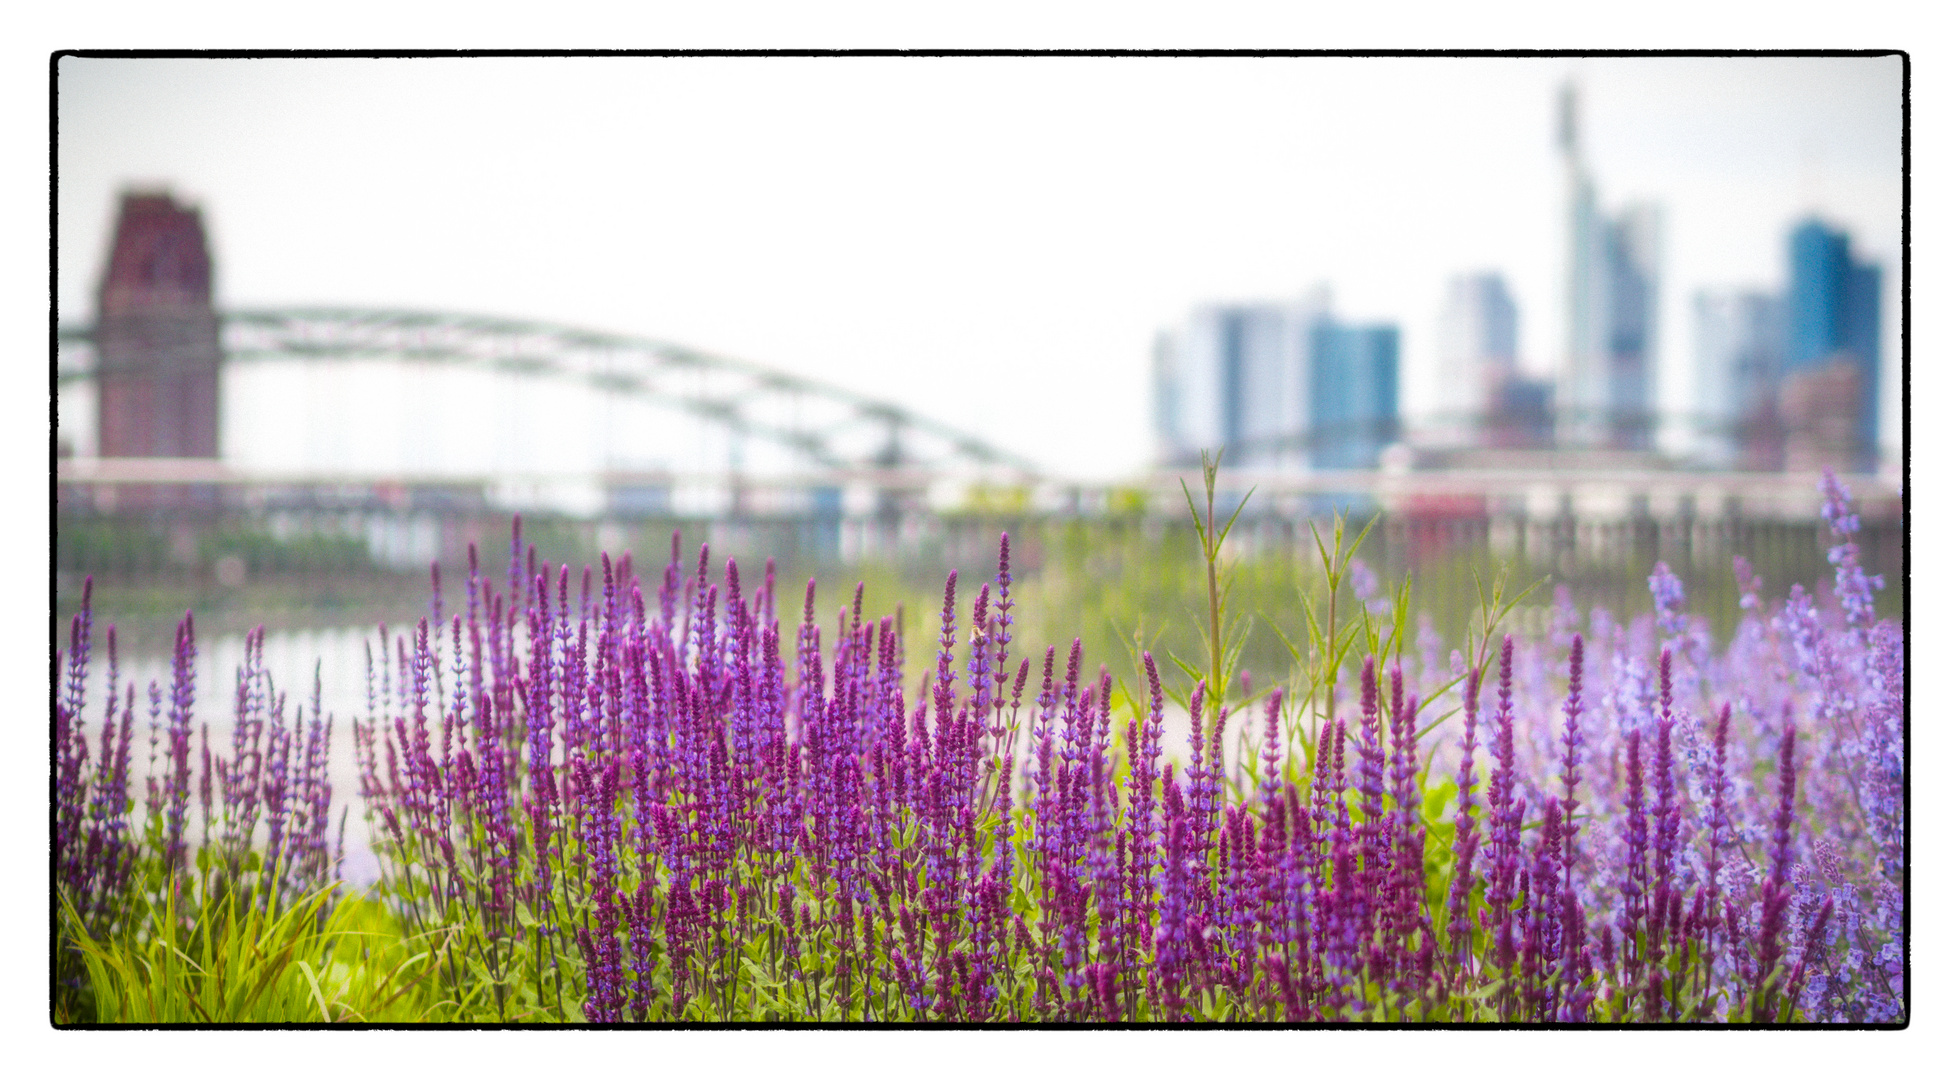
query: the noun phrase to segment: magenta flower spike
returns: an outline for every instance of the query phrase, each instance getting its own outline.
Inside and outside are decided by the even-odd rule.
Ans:
[[[1463,695],[1464,720],[1460,763],[1457,778],[1458,805],[1456,819],[1455,863],[1448,903],[1451,952],[1460,966],[1467,964],[1471,945],[1470,894],[1472,883],[1472,858],[1478,842],[1478,825],[1473,813],[1474,806],[1476,730],[1479,672],[1473,667],[1468,674]]]
[[[1778,802],[1774,820],[1768,874],[1762,885],[1755,976],[1759,986],[1771,978],[1782,958],[1783,944],[1782,934],[1791,898],[1788,882],[1792,859],[1791,838],[1796,783],[1795,754],[1796,731],[1794,723],[1786,723],[1778,751],[1779,766]],[[1767,996],[1765,1008],[1774,1009],[1774,992],[1765,986]]]
[[[1580,756],[1584,742],[1579,720],[1583,711],[1582,698],[1584,642],[1580,635],[1573,634],[1568,663],[1568,691],[1563,710],[1565,720],[1561,741],[1563,750],[1561,779],[1564,790],[1562,805],[1564,817],[1564,831],[1568,837],[1576,837]],[[1567,889],[1572,888],[1573,844],[1568,844],[1565,852],[1564,881]]]

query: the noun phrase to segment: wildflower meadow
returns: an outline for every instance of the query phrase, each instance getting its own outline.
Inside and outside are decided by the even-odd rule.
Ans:
[[[584,571],[542,563],[514,523],[504,566],[471,555],[466,581],[434,582],[427,616],[372,636],[366,705],[344,717],[274,678],[254,637],[221,700],[229,733],[215,739],[194,673],[195,622],[182,618],[169,684],[120,682],[114,627],[99,644],[86,597],[55,660],[51,1010],[56,1024],[261,1023],[1643,1024],[1770,1023],[1897,1025],[1906,1022],[1904,628],[1876,615],[1848,497],[1827,474],[1823,492],[1833,587],[1770,597],[1739,558],[1740,623],[1717,641],[1666,564],[1651,568],[1652,612],[1623,621],[1554,593],[1543,630],[1512,618],[1525,590],[1500,571],[1484,577],[1467,633],[1445,643],[1411,611],[1409,582],[1383,592],[1353,554],[1364,529],[1343,521],[1320,535],[1306,627],[1285,676],[1259,686],[1236,663],[1255,617],[1232,604],[1224,545],[1236,517],[1216,502],[1211,472],[1190,503],[1208,601],[1195,654],[1087,656],[1081,644],[1017,641],[1013,537],[1003,534],[989,580],[946,579],[935,638],[908,642],[895,619],[863,608],[817,611],[815,581],[790,584],[674,542],[664,565],[645,575],[629,556]],[[372,838],[380,879],[359,888],[341,879],[350,813]],[[337,802],[327,762],[337,725],[351,725],[359,782]]]

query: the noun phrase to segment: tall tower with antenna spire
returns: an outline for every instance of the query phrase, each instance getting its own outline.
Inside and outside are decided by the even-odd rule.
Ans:
[[[1555,390],[1559,443],[1576,448],[1643,450],[1651,448],[1655,423],[1660,215],[1657,206],[1635,203],[1611,218],[1602,212],[1582,140],[1577,86],[1567,83],[1559,94],[1556,134],[1566,173],[1567,278],[1566,283],[1567,342]]]
[[[1557,435],[1561,444],[1586,445],[1597,442],[1596,421],[1603,408],[1604,396],[1593,346],[1597,336],[1592,320],[1597,306],[1593,275],[1597,262],[1594,248],[1599,230],[1593,184],[1582,154],[1579,135],[1577,87],[1569,82],[1561,87],[1558,102],[1557,139],[1563,160],[1567,190],[1566,231],[1568,239],[1566,292],[1567,342],[1556,385]]]

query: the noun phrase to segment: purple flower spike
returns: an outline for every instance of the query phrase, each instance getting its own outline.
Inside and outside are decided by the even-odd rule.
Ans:
[[[1654,761],[1655,808],[1654,813],[1655,845],[1654,878],[1657,904],[1664,905],[1680,901],[1674,890],[1675,866],[1681,811],[1678,804],[1674,767],[1674,728],[1672,689],[1672,650],[1662,649],[1659,667],[1660,715],[1656,730]]]
[[[1731,706],[1725,703],[1719,712],[1710,770],[1712,774],[1707,783],[1709,803],[1706,820],[1709,832],[1709,850],[1707,860],[1707,886],[1712,896],[1720,893],[1720,874],[1723,863],[1723,848],[1730,825],[1728,818],[1728,793],[1730,785],[1727,768],[1728,745],[1730,740]]]
[[[1796,730],[1793,723],[1786,723],[1779,748],[1779,775],[1778,804],[1774,820],[1769,872],[1762,886],[1760,922],[1755,977],[1765,993],[1763,1008],[1770,1013],[1757,1019],[1774,1018],[1774,988],[1767,985],[1782,957],[1783,944],[1782,933],[1791,898],[1788,879],[1791,862],[1791,832],[1796,784],[1795,753]]]
[[[1497,920],[1494,959],[1499,968],[1508,968],[1515,957],[1511,905],[1517,894],[1517,877],[1520,870],[1523,801],[1513,797],[1517,786],[1513,704],[1513,674],[1514,644],[1511,634],[1504,637],[1500,655],[1497,711],[1493,719],[1496,767],[1492,777],[1489,800],[1491,837],[1487,855],[1491,866],[1486,899]]]
[[[1670,638],[1677,638],[1687,630],[1687,622],[1684,610],[1686,600],[1684,587],[1665,562],[1657,562],[1648,581],[1655,607],[1658,629]]]
[[[1457,782],[1458,804],[1456,819],[1455,865],[1448,902],[1450,920],[1451,950],[1461,969],[1468,966],[1472,928],[1469,913],[1469,896],[1472,884],[1472,858],[1477,846],[1478,830],[1474,809],[1476,730],[1477,708],[1480,672],[1472,667],[1467,675],[1463,697],[1464,725]]]
[[[1884,586],[1882,577],[1865,573],[1859,563],[1859,547],[1855,539],[1860,526],[1859,516],[1851,510],[1850,496],[1834,473],[1826,469],[1820,482],[1820,489],[1827,495],[1822,513],[1839,542],[1827,552],[1827,557],[1836,569],[1835,592],[1844,611],[1846,624],[1856,633],[1869,632],[1874,622],[1873,593]]]
[[[1631,973],[1641,961],[1633,950],[1636,937],[1643,925],[1652,926],[1648,921],[1648,819],[1645,804],[1640,732],[1636,729],[1628,736],[1625,796],[1626,822],[1623,828],[1624,868],[1620,889],[1623,898],[1620,931],[1627,952],[1623,960]]]
[[[1762,580],[1755,572],[1749,559],[1741,555],[1735,555],[1733,561],[1733,570],[1738,588],[1740,608],[1746,611],[1759,610],[1761,606],[1760,596],[1763,586]]]
[[[1582,636],[1573,634],[1568,669],[1568,693],[1564,706],[1565,723],[1562,738],[1563,755],[1562,764],[1564,831],[1568,837],[1576,836],[1575,814],[1579,804],[1577,793],[1580,759],[1583,741],[1579,720],[1582,713],[1582,675],[1584,659],[1584,642]],[[1574,844],[1567,844],[1564,869],[1565,886],[1571,888]]]

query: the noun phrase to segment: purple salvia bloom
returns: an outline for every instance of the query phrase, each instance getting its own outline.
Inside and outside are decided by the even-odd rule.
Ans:
[[[1334,725],[1330,723],[1322,726],[1311,778],[1309,818],[1310,852],[1309,874],[1317,883],[1325,866],[1325,854],[1321,846],[1328,840],[1334,816],[1331,773],[1336,751]]]
[[[1648,818],[1645,801],[1640,732],[1636,730],[1628,736],[1626,774],[1626,822],[1623,828],[1624,867],[1621,889],[1623,897],[1620,931],[1627,950],[1626,963],[1630,976],[1637,973],[1638,955],[1634,952],[1636,937],[1644,923],[1652,933],[1648,903]]]
[[[988,632],[990,615],[989,604],[991,583],[983,583],[975,599],[969,636],[970,656],[968,668],[968,685],[971,692],[970,707],[976,721],[987,718],[992,708],[992,696],[995,690],[993,664],[992,639]]]
[[[1077,637],[1072,643],[1060,693],[1063,727],[1063,743],[1066,755],[1071,762],[1080,760],[1080,749],[1086,739],[1086,725],[1081,721],[1086,711],[1080,699],[1080,678],[1082,658],[1082,643]]]
[[[1827,926],[1834,907],[1834,900],[1827,896],[1820,905],[1807,929],[1804,949],[1798,964],[1783,988],[1785,995],[1793,1001],[1802,999],[1808,972],[1815,967],[1821,958],[1827,935]]]
[[[952,689],[954,678],[952,667],[957,640],[956,605],[957,571],[949,572],[945,587],[939,642],[938,664],[933,698],[935,705],[935,719],[940,729],[939,736],[942,740],[947,737],[954,706],[954,695]]]
[[[1786,723],[1779,749],[1779,790],[1768,876],[1762,885],[1760,925],[1755,972],[1755,978],[1760,985],[1771,976],[1782,957],[1782,931],[1791,896],[1788,881],[1791,858],[1791,838],[1796,780],[1794,756],[1796,734],[1794,723]],[[1766,1006],[1774,1010],[1773,1002],[1766,1001]]]
[[[1285,879],[1281,895],[1283,918],[1280,936],[1282,960],[1292,970],[1297,970],[1297,996],[1304,997],[1310,989],[1319,964],[1312,928],[1314,914],[1310,895],[1320,872],[1311,849],[1314,843],[1312,811],[1301,804],[1297,787],[1289,781],[1286,787],[1289,846],[1285,858]]]
[[[1150,691],[1149,711],[1131,763],[1130,850],[1135,853],[1131,911],[1134,946],[1141,949],[1147,922],[1146,907],[1153,892],[1161,869],[1156,854],[1164,838],[1160,836],[1154,798],[1154,787],[1163,731],[1163,695],[1159,675],[1152,655],[1146,650],[1143,654],[1143,664]]]
[[[1221,706],[1212,733],[1207,772],[1208,789],[1207,794],[1207,817],[1204,821],[1206,852],[1210,851],[1224,803],[1223,790],[1224,771],[1222,765],[1223,758],[1222,747],[1227,711],[1225,706]],[[1105,716],[1107,712],[1107,682],[1105,681]]]
[[[1362,920],[1362,900],[1355,886],[1353,832],[1345,803],[1345,770],[1340,751],[1346,740],[1345,720],[1336,720],[1334,742],[1336,754],[1329,771],[1334,797],[1334,813],[1329,850],[1332,883],[1324,892],[1326,951],[1330,967],[1328,1003],[1335,1019],[1345,1019],[1349,1009],[1359,1006],[1361,994],[1356,993]]]
[[[85,579],[81,607],[72,621],[65,702],[65,713],[78,726],[84,714],[86,699],[86,683],[92,645],[92,575]]]
[[[1188,739],[1190,758],[1186,772],[1187,776],[1186,787],[1190,793],[1193,817],[1201,823],[1208,815],[1209,809],[1204,800],[1209,787],[1204,783],[1206,739],[1204,731],[1206,682],[1200,678],[1193,691],[1187,709],[1190,720],[1190,731]]]
[[[85,918],[98,926],[104,909],[118,893],[119,869],[124,859],[129,745],[133,720],[133,685],[120,730],[117,721],[120,697],[116,627],[112,624],[106,630],[108,660],[105,713],[94,770],[93,784],[63,768],[58,774],[72,782],[72,797],[87,800],[87,836],[77,868],[71,846],[61,850],[62,878],[74,894],[71,898]],[[57,730],[65,722],[75,725],[74,754],[62,753],[67,746],[57,742],[63,765],[81,765],[86,755],[86,737],[80,712],[66,717],[57,705]],[[57,836],[73,846],[78,822],[73,817],[58,824]],[[81,810],[77,803],[56,803],[71,814]],[[84,583],[84,611],[89,603],[90,583]],[[82,635],[86,652],[88,632],[84,627]],[[78,709],[86,699],[72,702]]]
[[[1038,747],[1050,743],[1053,732],[1053,723],[1058,699],[1053,676],[1054,672],[1055,646],[1049,646],[1045,654],[1041,686],[1036,699],[1036,711],[1031,732],[1031,746]]]
[[[660,613],[660,625],[670,645],[679,648],[682,643],[672,635],[681,625],[677,619],[678,607],[682,599],[681,532],[676,528],[671,536],[670,559],[664,569],[658,596],[658,609]]]
[[[1013,603],[1009,594],[1012,577],[1010,566],[1010,547],[1008,534],[1004,531],[1001,536],[997,575],[994,583],[997,595],[992,638],[996,650],[993,665],[996,683],[994,695],[997,709],[1007,676],[1008,650],[1012,638],[1011,629],[1014,620],[1011,614]],[[999,739],[1004,733],[996,730],[994,738]]]
[[[1456,820],[1456,861],[1448,903],[1450,919],[1451,950],[1460,966],[1468,967],[1472,928],[1469,912],[1469,895],[1471,887],[1472,857],[1477,845],[1477,822],[1473,815],[1475,777],[1476,723],[1480,672],[1473,667],[1467,674],[1463,698],[1464,728],[1461,744],[1461,757],[1457,779],[1458,805]]]
[[[1515,956],[1511,904],[1517,893],[1517,876],[1520,870],[1523,799],[1516,797],[1516,770],[1514,732],[1513,679],[1514,642],[1511,635],[1505,635],[1500,653],[1497,708],[1493,721],[1496,767],[1492,775],[1489,801],[1491,834],[1487,853],[1490,865],[1486,902],[1497,923],[1493,957],[1498,968],[1508,968]]]
[[[531,821],[534,853],[533,907],[544,926],[551,927],[552,897],[552,866],[549,849],[554,840],[562,841],[551,824],[559,802],[553,759],[555,721],[552,706],[553,663],[552,634],[547,632],[548,608],[546,577],[541,574],[534,578],[537,601],[528,606],[529,637],[532,655],[529,667],[527,717],[530,785],[525,804]]]
[[[1275,688],[1267,702],[1266,713],[1265,746],[1262,752],[1263,769],[1259,781],[1260,801],[1259,812],[1265,823],[1263,857],[1268,864],[1275,865],[1279,862],[1278,846],[1284,842],[1285,808],[1281,795],[1283,776],[1280,724],[1284,698],[1282,689]],[[1277,897],[1270,881],[1262,896],[1262,906],[1269,917]]]
[[[824,676],[820,645],[820,632],[814,621],[815,578],[810,578],[806,586],[803,619],[799,627],[796,642],[796,653],[799,675],[796,694],[798,722],[806,737],[821,714]]]
[[[1683,585],[1664,562],[1657,562],[1648,582],[1655,606],[1657,628],[1670,639],[1678,639],[1687,631],[1687,619],[1685,613],[1685,591]]]
[[[1821,514],[1840,541],[1828,551],[1827,557],[1836,569],[1835,591],[1844,611],[1847,625],[1855,634],[1868,631],[1874,620],[1872,594],[1884,585],[1881,577],[1865,574],[1858,561],[1859,549],[1855,539],[1860,524],[1858,516],[1851,510],[1849,495],[1832,471],[1825,469],[1819,488],[1827,495]]]
[[[430,626],[441,627],[444,622],[443,614],[442,587],[440,568],[437,562],[432,561],[430,565],[431,589],[431,603],[429,619]]]
[[[1167,814],[1165,856],[1166,872],[1155,943],[1155,960],[1162,1007],[1170,1020],[1184,1020],[1183,986],[1186,966],[1189,960],[1189,932],[1187,924],[1190,908],[1184,816],[1171,810],[1181,801],[1175,779],[1167,772],[1165,783]]]
[[[85,579],[82,606],[71,622],[70,648],[66,660],[66,681],[55,703],[55,847],[58,881],[69,890],[71,902],[84,905],[93,861],[83,847],[87,813],[87,779],[83,774],[89,756],[85,716],[87,674],[92,640],[92,577]],[[111,717],[115,706],[113,678],[109,692]],[[64,659],[57,650],[54,669],[61,672]],[[106,755],[97,768],[106,766]]]
[[[626,906],[628,933],[629,965],[633,976],[629,1019],[642,1022],[648,1018],[654,991],[654,962],[652,954],[652,909],[654,892],[653,880],[643,876],[631,901]]]
[[[1657,727],[1654,754],[1654,857],[1653,880],[1654,910],[1664,910],[1670,902],[1679,902],[1674,889],[1675,867],[1680,810],[1676,803],[1676,788],[1673,769],[1672,651],[1664,648],[1661,653],[1659,669],[1661,713]],[[1660,947],[1659,935],[1650,933],[1652,951],[1657,958]]]
[[[1564,922],[1563,897],[1567,891],[1560,886],[1560,868],[1566,860],[1562,854],[1561,804],[1554,797],[1544,798],[1539,835],[1526,885],[1527,950],[1536,955],[1542,971],[1561,955],[1561,929]],[[1532,1019],[1549,1019],[1557,1014],[1556,994],[1559,988],[1556,981],[1548,978],[1541,983],[1539,1000],[1533,1002]],[[1533,973],[1527,972],[1527,982]]]
[[[272,716],[264,793],[268,839],[264,869],[264,881],[269,903],[276,894],[273,890],[279,878],[285,829],[287,822],[287,800],[289,793],[289,764],[291,757],[291,736],[284,723],[283,706],[284,700],[282,694]]]
[[[1326,891],[1333,838],[1337,828],[1344,827],[1346,811],[1342,796],[1345,788],[1343,754],[1345,724],[1335,720],[1322,727],[1313,781],[1308,874],[1310,883],[1312,952],[1324,955],[1333,926],[1334,909]]]
[[[1739,607],[1745,611],[1754,611],[1761,607],[1760,594],[1763,586],[1762,579],[1756,575],[1749,560],[1740,554],[1733,557],[1733,570],[1739,593]]]
[[[183,838],[190,795],[189,776],[189,758],[194,697],[194,666],[196,651],[193,618],[188,610],[177,629],[177,640],[173,655],[170,707],[167,735],[167,753],[169,768],[164,809],[166,820],[165,864],[175,869],[184,866],[186,850]]]
[[[1583,636],[1574,633],[1568,663],[1568,692],[1563,708],[1565,720],[1562,738],[1563,757],[1561,778],[1564,789],[1562,804],[1564,815],[1564,833],[1569,838],[1576,838],[1576,811],[1579,803],[1577,792],[1581,752],[1584,740],[1579,721],[1583,711],[1582,698],[1584,653]],[[1569,842],[1565,847],[1563,878],[1566,888],[1571,889],[1575,844]]]
[[[1707,860],[1707,887],[1712,894],[1719,894],[1724,845],[1728,826],[1728,793],[1730,786],[1727,768],[1727,760],[1731,714],[1731,705],[1723,704],[1718,716],[1711,768],[1712,775],[1707,784],[1708,806],[1705,820],[1709,833],[1709,850]]]
[[[1904,884],[1904,701],[1904,635],[1898,624],[1889,622],[1873,628],[1865,666],[1876,698],[1864,709],[1862,731],[1854,750],[1858,774],[1857,797],[1876,848],[1877,866],[1890,882]],[[1888,910],[1893,914],[1903,914],[1895,905]]]
[[[1105,788],[1107,770],[1104,756],[1099,749],[1091,755],[1089,779],[1092,791],[1092,821],[1089,849],[1089,884],[1097,900],[1099,926],[1098,958],[1106,963],[1114,962],[1118,954],[1118,937],[1123,925],[1123,897],[1120,876],[1119,834],[1114,826],[1114,805]]]
[[[1417,703],[1404,695],[1403,673],[1399,662],[1391,668],[1389,681],[1390,753],[1390,776],[1396,808],[1395,827],[1397,895],[1393,928],[1398,938],[1404,938],[1416,929],[1422,884],[1422,847],[1426,833],[1421,817],[1421,797],[1416,778],[1415,755],[1415,715]]]
[[[1559,1001],[1556,1019],[1563,1023],[1577,1023],[1587,1021],[1594,993],[1592,987],[1592,950],[1585,938],[1585,930],[1576,892],[1568,886],[1562,892],[1563,920],[1561,928],[1563,977],[1558,992]],[[1570,851],[1573,837],[1567,834],[1565,863],[1571,863]]]
[[[162,775],[156,767],[161,720],[163,695],[159,684],[153,679],[148,682],[147,694],[150,736],[144,809],[146,818],[160,821],[164,802]]]

